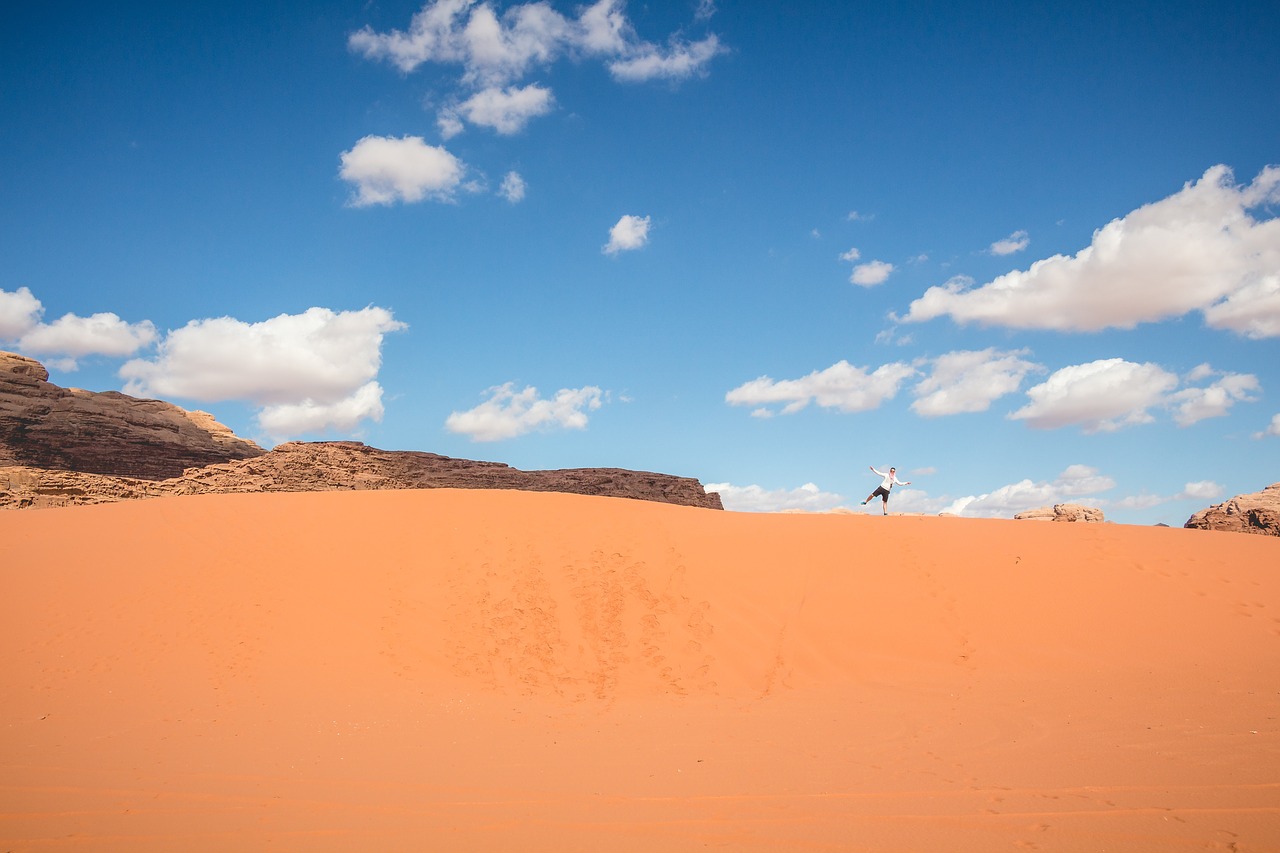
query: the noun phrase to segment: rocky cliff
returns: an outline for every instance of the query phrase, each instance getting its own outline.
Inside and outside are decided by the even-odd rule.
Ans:
[[[48,382],[48,372],[36,361],[9,353],[0,353],[0,508],[33,508],[86,504],[169,495],[239,492],[444,488],[491,488],[562,492],[628,498],[722,510],[719,494],[707,492],[696,479],[622,469],[602,468],[524,471],[499,463],[457,459],[426,452],[381,450],[356,442],[289,442],[269,451],[239,438],[204,412],[189,412],[160,401],[139,399],[115,392],[97,393],[61,388]]]
[[[1225,502],[1197,512],[1185,523],[1183,527],[1280,536],[1280,483],[1275,483],[1256,493],[1238,495]]]
[[[239,438],[207,413],[186,410],[162,401],[135,398],[118,392],[95,392],[64,388],[48,382],[49,374],[41,363],[14,353],[0,352],[0,464],[114,475],[140,479],[159,480],[177,476],[187,468],[259,456],[265,452],[258,444]]]

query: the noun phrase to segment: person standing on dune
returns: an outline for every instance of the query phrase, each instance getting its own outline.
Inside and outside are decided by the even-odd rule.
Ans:
[[[896,476],[896,469],[891,466],[887,474],[874,468],[874,466],[869,466],[873,473],[884,478],[881,484],[861,504],[865,505],[879,495],[882,499],[882,506],[883,514],[887,516],[887,505],[892,487],[896,485],[903,486],[910,485],[910,481],[904,482],[898,480]]]

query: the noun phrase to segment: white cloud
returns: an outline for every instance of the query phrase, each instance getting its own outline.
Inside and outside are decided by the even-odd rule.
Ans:
[[[1024,271],[1013,271],[973,290],[968,279],[956,278],[914,300],[904,321],[921,322],[946,315],[960,323],[974,322],[1015,328],[1084,331],[1132,327],[1201,310],[1209,326],[1256,338],[1280,336],[1280,218],[1256,219],[1249,213],[1280,200],[1280,167],[1267,167],[1249,186],[1237,186],[1228,167],[1216,166],[1178,192],[1110,222],[1094,234],[1091,244],[1073,256],[1056,255],[1036,262]]]
[[[1251,339],[1260,339],[1280,336],[1280,274],[1261,275],[1255,280],[1241,286],[1218,303],[1203,310],[1209,327],[1229,329]]]
[[[744,512],[777,512],[789,510],[800,510],[814,512],[824,512],[832,510],[844,502],[844,497],[838,494],[823,491],[812,482],[793,489],[767,490],[758,485],[736,486],[729,483],[714,483],[705,485],[706,491],[719,493],[726,510]]]
[[[1115,507],[1127,509],[1147,509],[1157,506],[1181,500],[1190,500],[1209,501],[1222,494],[1223,487],[1211,481],[1188,482],[1180,493],[1168,496],[1153,495],[1145,493],[1126,497],[1114,503]]]
[[[495,441],[517,437],[537,429],[556,427],[568,429],[584,429],[588,422],[587,412],[601,408],[603,393],[599,387],[589,386],[578,389],[560,389],[551,400],[539,398],[536,387],[528,386],[518,393],[514,389],[514,383],[508,383],[488,389],[489,399],[472,409],[462,412],[452,412],[444,424],[449,431],[469,436],[473,441]]]
[[[366,136],[348,151],[342,153],[340,177],[356,186],[356,193],[351,202],[352,206],[390,205],[398,202],[411,203],[429,199],[446,201],[452,199],[463,178],[465,167],[461,161],[442,147],[428,146],[421,137],[407,136],[401,138]]]
[[[1055,372],[1043,383],[1027,390],[1031,402],[1008,417],[1024,421],[1035,429],[1052,429],[1079,424],[1085,432],[1112,431],[1128,425],[1151,422],[1153,418],[1147,410],[1165,402],[1166,395],[1178,385],[1178,377],[1153,364],[1136,364],[1116,357],[1063,368]]]
[[[58,367],[64,370],[76,370],[76,359],[94,354],[118,357],[127,356],[154,342],[157,336],[155,326],[147,320],[132,324],[126,322],[114,313],[102,312],[85,318],[68,313],[51,324],[38,324],[23,335],[18,344],[24,352],[36,355],[55,354],[68,357],[59,360]]]
[[[1028,351],[1002,352],[992,348],[979,351],[957,351],[939,357],[933,361],[933,370],[929,376],[917,384],[913,390],[917,398],[910,408],[918,414],[926,417],[986,411],[992,402],[1000,397],[1017,391],[1026,375],[1031,372],[1041,370],[1040,366],[1022,358]]]
[[[69,313],[50,324],[41,322],[44,306],[27,287],[21,287],[13,293],[0,290],[0,343],[11,341],[22,353],[46,357],[48,365],[60,370],[72,371],[78,369],[77,359],[91,355],[122,357],[130,355],[156,340],[156,329],[149,320],[130,324],[114,313],[104,312],[85,317]]]
[[[639,38],[625,14],[623,0],[601,0],[581,9],[576,18],[567,18],[542,1],[513,5],[499,16],[489,3],[472,0],[432,0],[413,16],[407,31],[378,32],[367,26],[349,36],[348,47],[368,59],[388,61],[407,74],[427,62],[462,66],[461,87],[495,90],[518,81],[537,68],[547,67],[563,56],[601,58],[617,81],[638,82],[654,79],[681,80],[703,72],[713,58],[724,51],[714,33],[692,43],[674,35],[664,48]],[[446,133],[459,131],[459,113],[447,110],[439,118]],[[696,20],[705,21],[709,16],[708,6],[699,6]],[[544,112],[523,112],[526,120]]]
[[[487,88],[441,113],[440,125],[443,133],[448,137],[460,132],[463,126],[460,119],[464,118],[473,125],[490,128],[503,135],[511,135],[520,132],[531,119],[549,113],[554,102],[550,89],[534,84],[523,87]]]
[[[43,308],[41,303],[27,287],[19,287],[14,293],[0,289],[0,341],[18,339],[38,324]]]
[[[323,403],[308,399],[299,403],[265,406],[257,416],[258,423],[270,435],[284,437],[333,429],[345,432],[354,432],[361,421],[368,420],[380,421],[384,412],[382,401],[383,390],[379,382],[373,381],[360,386],[353,394],[334,403]]]
[[[843,253],[838,257],[842,260],[850,262],[855,262],[861,258],[861,252],[856,248],[851,248],[846,252]]]
[[[857,265],[854,269],[850,278],[851,283],[865,287],[875,286],[883,283],[894,270],[893,264],[878,260],[874,260],[867,263]]]
[[[623,215],[611,229],[609,242],[601,249],[603,253],[613,255],[621,251],[628,251],[638,249],[647,244],[651,220],[649,216],[642,217],[631,215]]]
[[[643,82],[655,79],[682,80],[703,72],[711,60],[723,51],[717,37],[713,34],[699,41],[690,43],[673,40],[665,50],[654,45],[646,43],[635,46],[626,57],[609,63],[609,71],[616,80],[627,82]]]
[[[505,176],[499,190],[499,194],[508,201],[514,204],[523,200],[526,193],[526,183],[520,174],[514,171],[509,171]]]
[[[408,32],[393,30],[388,33],[377,33],[367,26],[349,36],[348,45],[351,50],[371,59],[383,59],[389,61],[403,72],[410,72],[426,61],[459,62],[465,58],[464,46],[459,36],[461,15],[474,4],[475,0],[438,0],[426,5],[412,17]]]
[[[1087,433],[1113,431],[1127,426],[1152,422],[1154,418],[1149,409],[1158,407],[1170,409],[1178,426],[1186,427],[1208,418],[1225,416],[1236,403],[1256,401],[1252,393],[1261,390],[1256,375],[1219,372],[1207,364],[1199,365],[1188,374],[1187,381],[1202,381],[1216,376],[1210,385],[1175,390],[1179,384],[1177,376],[1152,363],[1136,364],[1116,357],[1063,368],[1055,372],[1043,383],[1028,390],[1029,403],[1008,417],[1025,421],[1034,428],[1049,430],[1077,424]]]
[[[903,363],[886,364],[869,374],[865,368],[855,367],[843,360],[830,367],[798,379],[776,381],[766,376],[759,377],[727,392],[725,399],[729,405],[762,406],[784,404],[781,414],[796,413],[813,402],[824,408],[834,408],[844,412],[858,412],[877,408],[886,400],[895,396],[902,382],[918,372],[912,367]],[[759,416],[762,410],[758,409],[754,414]]]
[[[1269,436],[1276,436],[1280,437],[1280,413],[1276,413],[1272,418],[1269,424],[1264,430],[1254,434],[1254,438],[1260,439]]]
[[[227,317],[195,320],[165,336],[154,359],[133,359],[119,369],[127,393],[165,398],[176,397],[208,402],[242,400],[260,407],[259,424],[271,434],[280,438],[330,427],[349,431],[361,419],[381,419],[381,388],[374,380],[381,366],[381,345],[385,334],[405,328],[388,310],[376,307],[340,312],[314,306],[301,314],[280,316],[254,324]]]
[[[1188,426],[1207,418],[1225,416],[1236,402],[1251,402],[1257,400],[1249,392],[1260,391],[1260,385],[1255,375],[1227,373],[1208,386],[1199,388],[1188,388],[1170,395],[1167,404],[1175,408],[1174,419],[1179,426]],[[1200,371],[1208,365],[1202,365],[1192,373],[1192,377],[1200,379],[1207,378]]]
[[[1052,482],[1037,482],[1027,479],[1000,487],[988,493],[954,499],[944,511],[966,516],[985,517],[1010,517],[1015,513],[1063,502],[1076,502],[1114,488],[1115,481],[1089,466],[1077,464],[1069,466]]]
[[[1204,500],[1210,500],[1223,494],[1224,488],[1220,485],[1211,481],[1188,482],[1177,498],[1182,499],[1192,498]]]
[[[1028,234],[1025,230],[1019,230],[1005,238],[992,243],[989,249],[990,254],[998,256],[1006,256],[1026,249],[1030,242]]]

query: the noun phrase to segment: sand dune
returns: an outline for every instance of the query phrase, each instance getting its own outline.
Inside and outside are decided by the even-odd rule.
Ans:
[[[519,492],[427,491],[203,496],[0,515],[0,851],[53,850],[755,851],[1280,850],[1280,539],[1176,529],[939,518],[738,514],[617,499]]]

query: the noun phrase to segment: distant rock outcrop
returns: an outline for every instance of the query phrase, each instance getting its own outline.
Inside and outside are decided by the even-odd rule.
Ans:
[[[1058,504],[1051,507],[1043,507],[1015,514],[1014,518],[1018,520],[1100,523],[1105,521],[1104,514],[1100,509],[1076,504]]]
[[[1189,528],[1280,536],[1280,483],[1275,483],[1256,493],[1238,495],[1225,502],[1197,512],[1183,526]]]
[[[723,510],[719,494],[707,492],[695,478],[611,468],[523,471],[500,463],[456,459],[426,452],[381,450],[356,442],[289,442],[267,452],[254,443],[239,438],[204,412],[189,412],[165,402],[135,398],[116,392],[93,393],[49,384],[47,371],[40,363],[20,355],[0,352],[0,508],[34,508],[98,503],[172,495],[237,492],[288,492],[379,489],[488,488],[559,492],[627,498]]]
[[[441,488],[504,489],[556,492],[627,498],[723,510],[719,494],[707,492],[696,479],[646,472],[601,468],[524,471],[499,463],[456,459],[426,452],[380,450],[357,442],[332,442],[289,442],[255,458],[186,469],[181,476],[160,481],[14,466],[0,467],[0,508],[32,508],[100,503],[137,498],[233,492],[287,492]]]
[[[179,475],[188,468],[258,456],[266,452],[254,442],[242,439],[205,412],[185,410],[163,401],[136,398],[117,392],[95,392],[64,388],[48,382],[49,373],[39,362],[14,353],[0,352],[0,464],[114,475],[140,479],[161,480]]]

